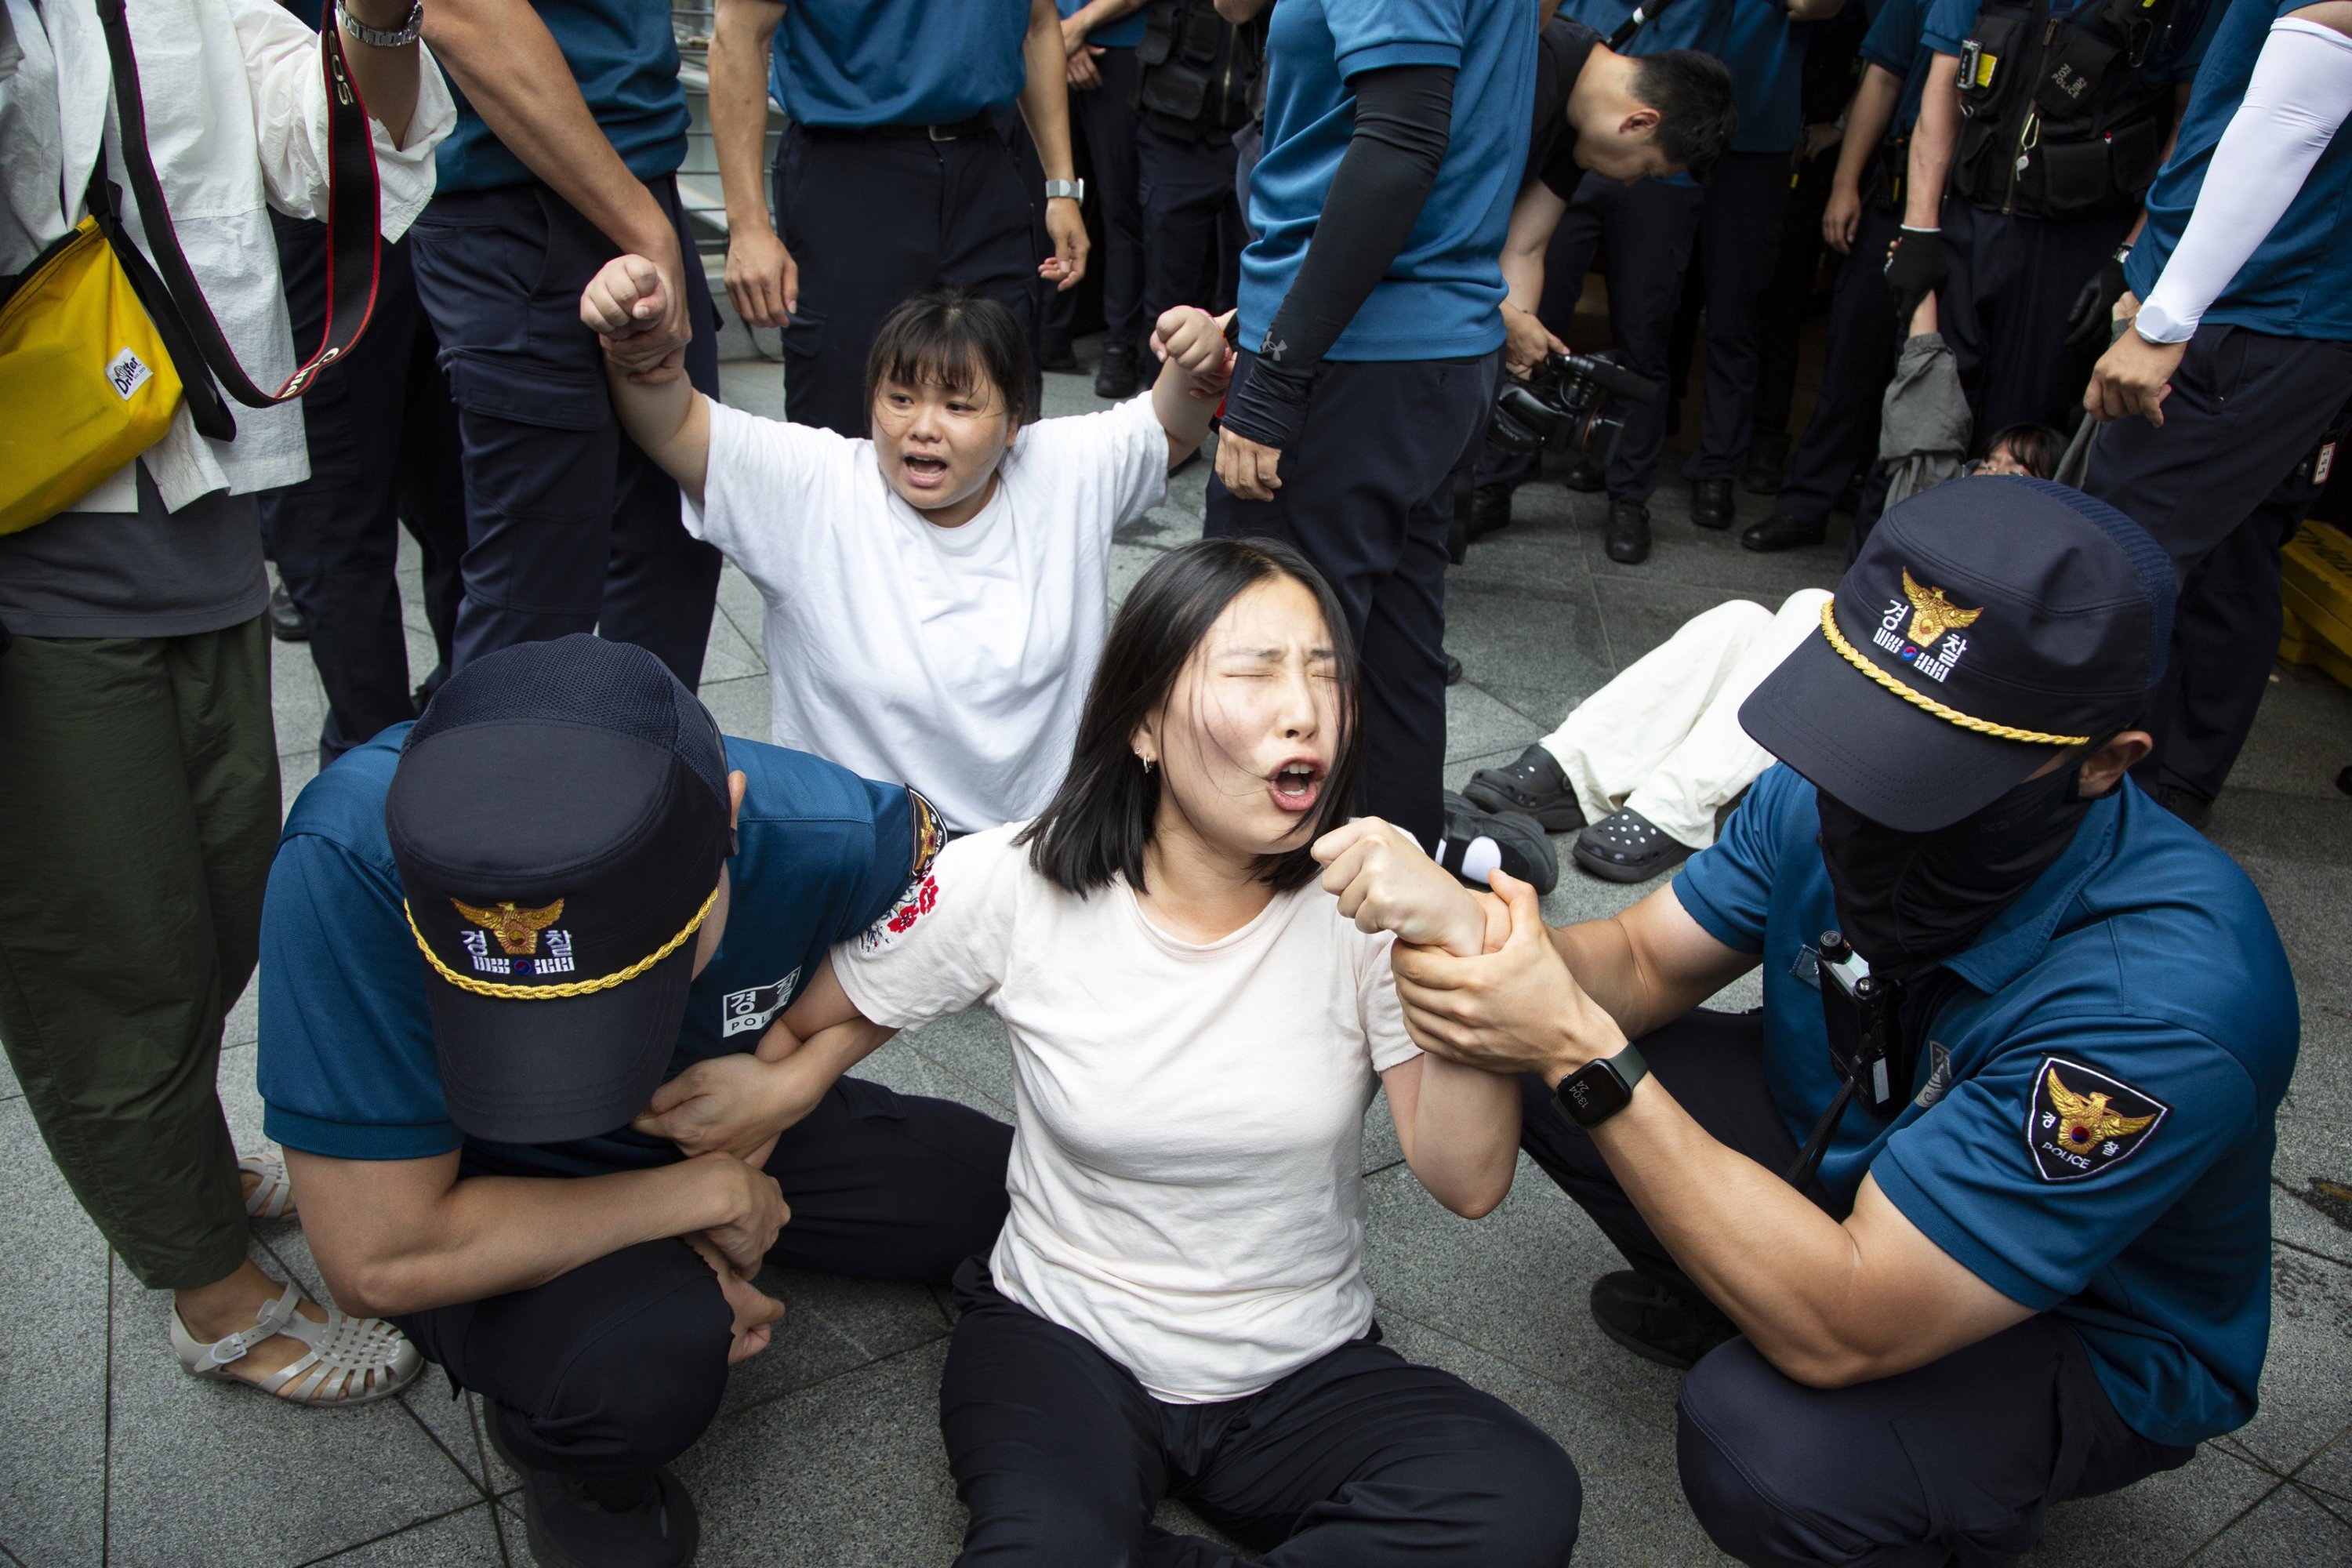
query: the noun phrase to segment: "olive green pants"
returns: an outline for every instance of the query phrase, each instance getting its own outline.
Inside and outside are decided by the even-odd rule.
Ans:
[[[216,1094],[223,1021],[254,970],[263,893],[280,816],[267,632],[260,617],[224,631],[165,638],[19,638],[0,659],[0,1037],[47,1148],[82,1205],[135,1276],[152,1289],[190,1289],[226,1277],[247,1256],[247,1223],[230,1138]]]

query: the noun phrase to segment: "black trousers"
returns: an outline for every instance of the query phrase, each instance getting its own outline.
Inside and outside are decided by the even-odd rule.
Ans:
[[[1851,249],[1840,267],[1832,292],[1821,391],[1774,508],[1778,513],[1808,521],[1824,518],[1856,470],[1875,458],[1882,404],[1903,335],[1884,271],[1887,247],[1900,230],[1900,215],[1873,199],[1864,200]]]
[[[992,131],[945,141],[796,126],[786,131],[774,167],[775,202],[785,241],[799,268],[801,308],[782,333],[787,418],[857,437],[866,434],[868,416],[864,382],[867,353],[884,315],[912,293],[942,286],[958,286],[1005,304],[1033,343],[1037,331],[1033,194],[1020,177],[1013,147]]]
[[[1160,1498],[1179,1497],[1273,1568],[1460,1564],[1464,1568],[1561,1568],[1577,1541],[1581,1487],[1572,1462],[1554,1441],[1506,1404],[1445,1373],[1407,1363],[1372,1331],[1249,1397],[1204,1405],[1164,1404],[1085,1338],[1033,1313],[995,1291],[983,1258],[972,1258],[956,1277],[963,1313],[953,1338],[941,1388],[941,1426],[959,1493],[971,1511],[960,1566],[1009,1568],[1013,1564],[1233,1568],[1246,1561],[1201,1538],[1171,1536],[1150,1522]]]
[[[1728,153],[1718,161],[1703,195],[1698,256],[1703,272],[1707,347],[1699,446],[1685,467],[1685,477],[1694,480],[1734,478],[1748,448],[1761,360],[1760,311],[1766,290],[1772,280],[1790,192],[1790,155],[1785,152]]]
[[[2140,522],[2171,553],[2183,583],[2165,676],[2149,706],[2149,727],[2158,747],[2135,771],[2145,785],[2176,784],[2209,801],[2218,795],[2242,748],[2263,695],[2282,630],[2278,552],[2319,495],[2311,459],[2352,398],[2352,343],[2287,338],[2212,322],[2200,327],[2171,379],[2161,430],[2134,417],[2102,427],[2092,447],[2084,488]]]
[[[394,1319],[457,1384],[481,1393],[507,1451],[526,1467],[572,1474],[633,1476],[670,1461],[698,1437],[717,1413],[726,1381],[731,1318],[710,1268],[680,1240],[663,1240],[624,1248],[533,1289]],[[921,1283],[945,1283],[962,1258],[991,1247],[1007,1207],[1003,1181],[1012,1130],[980,1112],[944,1100],[899,1096],[876,1084],[843,1079],[807,1118],[782,1134],[765,1168],[780,1184],[793,1212],[768,1259],[793,1268]]]
[[[1297,440],[1280,456],[1280,488],[1270,501],[1242,501],[1213,477],[1208,486],[1204,532],[1210,537],[1273,536],[1297,547],[1328,581],[1344,608],[1358,657],[1363,741],[1361,809],[1402,827],[1432,849],[1443,835],[1443,779],[1446,738],[1444,584],[1455,493],[1477,457],[1499,370],[1499,352],[1467,359],[1420,362],[1326,362]],[[1237,386],[1256,358],[1245,350],[1236,372]]]
[[[1977,445],[2011,425],[2026,421],[2073,429],[2088,374],[2103,344],[2067,347],[2067,317],[2083,285],[2093,278],[2129,230],[2132,213],[2101,211],[2047,217],[2005,216],[1948,195],[1942,205],[1942,234],[1951,271],[1939,295],[1938,330],[1950,345],[1974,418]]]
[[[1771,276],[1759,307],[1759,372],[1751,420],[1750,446],[1762,439],[1784,454],[1793,432],[1790,427],[1801,329],[1811,304],[1815,281],[1825,246],[1820,227],[1832,184],[1836,156],[1825,153],[1800,163],[1789,195]]]
[[[1218,145],[1170,134],[1145,121],[1137,133],[1147,267],[1144,291],[1144,316],[1147,331],[1169,307],[1194,303],[1219,314],[1233,306],[1237,293],[1239,258],[1249,237],[1235,191],[1237,153],[1232,142]]]
[[[1102,243],[1089,262],[1089,269],[1100,268],[1107,343],[1125,342],[1142,352],[1154,320],[1146,310],[1147,229],[1139,168],[1139,122],[1135,97],[1139,68],[1134,47],[1110,46],[1095,58],[1103,84],[1091,90],[1071,89],[1067,96],[1075,132],[1084,139],[1088,163],[1087,193],[1099,216]],[[1048,349],[1068,347],[1077,290],[1053,290],[1048,287],[1044,340]]]
[[[2116,1413],[2073,1329],[2045,1313],[1914,1371],[1841,1389],[1808,1388],[1772,1368],[1744,1336],[1719,1346],[1685,1377],[1677,1404],[1677,1458],[1683,1488],[1695,1514],[1719,1547],[1748,1564],[1929,1568],[2003,1562],[2035,1546],[2050,1504],[2111,1489],[2188,1461],[2194,1450],[2156,1444],[2131,1430]],[[1794,1162],[1798,1145],[1769,1098],[1762,1066],[1762,1016],[1696,1012],[1641,1040],[1653,1073],[1711,1136],[1778,1172]],[[1590,1137],[1569,1121],[1538,1079],[1526,1079],[1522,1146],[1589,1215],[1639,1273],[1693,1289],[1620,1186]],[[1835,1213],[1817,1182],[1807,1195]]]
[[[684,531],[677,486],[623,433],[611,405],[599,342],[579,321],[579,297],[593,275],[619,252],[612,241],[547,185],[533,184],[436,195],[410,232],[418,294],[433,325],[459,412],[468,542],[450,669],[511,645],[589,631],[648,648],[691,689],[698,684],[721,563],[719,552]],[[694,337],[685,357],[696,388],[717,395],[717,316],[672,178],[646,183],[678,233]]]
[[[415,689],[433,685],[436,671],[412,671],[395,572],[398,531],[404,521],[421,551],[426,612],[441,668],[451,658],[467,537],[457,416],[446,377],[437,364],[438,342],[418,300],[409,245],[404,241],[382,245],[379,292],[365,335],[349,355],[322,374],[302,400],[310,479],[257,497],[264,547],[309,629],[309,648],[329,702],[319,742],[321,767],[390,725],[416,716]],[[325,226],[271,214],[296,342],[305,351],[318,341],[327,310]]]

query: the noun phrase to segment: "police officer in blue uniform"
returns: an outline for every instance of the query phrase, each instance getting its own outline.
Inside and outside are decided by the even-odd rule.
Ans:
[[[1011,308],[1033,343],[1038,341],[1037,277],[1066,291],[1083,275],[1088,248],[1071,153],[1062,21],[1052,0],[718,0],[710,54],[710,116],[729,218],[728,293],[747,323],[782,328],[788,419],[862,437],[869,412],[863,381],[867,350],[885,313],[912,293],[946,285],[963,288]],[[1045,174],[1043,190],[1027,189],[998,119],[1015,101]],[[792,118],[773,163],[774,210],[782,235],[771,224],[761,167],[771,94]],[[1055,253],[1041,267],[1031,235],[1037,205]]]
[[[512,644],[589,630],[648,647],[689,688],[698,681],[721,563],[717,551],[688,537],[679,521],[677,489],[621,432],[610,405],[598,342],[577,321],[576,296],[600,267],[623,251],[646,256],[664,272],[666,312],[647,329],[682,349],[694,384],[716,395],[715,315],[673,176],[684,159],[689,119],[667,5],[655,0],[440,0],[425,14],[425,35],[460,94],[457,127],[438,149],[436,195],[409,234],[416,288],[458,408],[467,535],[451,668]]]
[[[1010,1129],[975,1111],[840,1076],[839,1031],[793,1035],[787,1011],[831,945],[921,906],[940,828],[919,796],[796,752],[719,735],[707,710],[646,651],[582,635],[491,654],[453,676],[416,723],[390,730],[322,773],[294,804],[272,868],[263,919],[258,1074],[268,1133],[286,1147],[310,1246],[339,1303],[391,1315],[455,1383],[483,1394],[491,1441],[520,1472],[532,1557],[551,1568],[678,1568],[695,1556],[694,1502],[667,1467],[716,1415],[730,1365],[763,1351],[782,1308],[751,1283],[763,1262],[866,1277],[941,1282],[1001,1225]]]
[[[1248,237],[1237,193],[1236,137],[1251,126],[1262,96],[1265,23],[1255,16],[1238,26],[1223,18],[1211,0],[1151,0],[1144,12],[1145,31],[1139,50],[1137,141],[1146,243],[1145,320],[1156,321],[1160,313],[1178,303],[1200,303],[1221,314],[1237,301],[1240,255]]]
[[[1824,610],[1822,626],[1743,705],[1742,725],[1781,760],[1670,885],[1616,917],[1547,931],[1530,890],[1507,884],[1481,959],[1400,945],[1394,962],[1407,1026],[1425,1048],[1494,1069],[1528,1071],[1523,1145],[1591,1216],[1631,1265],[1594,1285],[1591,1310],[1608,1336],[1645,1358],[1680,1367],[1678,1462],[1685,1497],[1718,1546],[1748,1563],[1992,1562],[2032,1550],[2049,1506],[2174,1467],[2252,1415],[2269,1324],[2269,1163],[2300,1033],[2293,975],[2260,895],[2231,859],[2144,795],[2125,775],[2149,743],[2133,723],[2162,668],[2175,578],[2162,546],[2111,506],[2040,479],[1984,477],[1941,485],[1886,512]],[[1760,965],[1762,1009],[1738,1016],[1699,1008],[1723,984]],[[1424,867],[1412,873],[1424,906],[1453,896]]]
[[[2138,774],[2160,801],[2201,827],[2248,734],[2273,660],[2281,629],[2280,546],[2293,534],[2337,462],[2352,395],[2352,259],[2340,225],[2352,195],[2352,140],[2341,129],[2352,95],[2352,5],[2239,0],[2221,25],[2182,124],[2177,150],[2148,196],[2148,221],[2125,268],[2138,310],[2098,367],[2085,403],[2106,424],[2092,448],[2085,487],[2144,523],[2171,552],[2185,579],[2169,673],[2152,716],[2158,748]]]
[[[1880,402],[1892,374],[1903,331],[1885,276],[1887,251],[1900,230],[1910,139],[1934,54],[1921,34],[1928,0],[1882,0],[1863,41],[1864,77],[1850,105],[1830,203],[1823,215],[1824,239],[1845,256],[1834,283],[1819,395],[1770,516],[1742,531],[1745,548],[1767,552],[1823,542],[1829,511],[1875,455]]]

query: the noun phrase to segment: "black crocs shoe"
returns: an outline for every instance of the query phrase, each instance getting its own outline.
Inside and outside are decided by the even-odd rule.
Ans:
[[[1571,832],[1585,826],[1585,817],[1557,759],[1542,743],[1532,744],[1510,765],[1477,770],[1461,793],[1470,804],[1486,812],[1517,812],[1531,816],[1549,833]]]
[[[1739,1331],[1730,1320],[1703,1296],[1691,1295],[1629,1269],[1603,1275],[1591,1289],[1591,1312],[1596,1323],[1610,1339],[1644,1359],[1675,1370],[1686,1370]]]
[[[1578,865],[1592,875],[1615,882],[1634,883],[1650,879],[1686,859],[1695,851],[1667,835],[1637,812],[1622,809],[1583,828],[1571,850]]]
[[[1444,793],[1444,835],[1434,858],[1472,888],[1488,889],[1487,871],[1497,867],[1507,874],[1533,885],[1539,894],[1549,893],[1557,884],[1559,871],[1556,849],[1535,818],[1515,811],[1491,813],[1479,810],[1459,794]]]
[[[1826,540],[1826,521],[1822,519],[1804,520],[1776,512],[1764,520],[1751,525],[1741,533],[1740,542],[1744,548],[1756,552],[1775,552],[1790,549],[1820,544]]]
[[[531,1468],[516,1461],[500,1435],[499,1408],[486,1401],[485,1424],[495,1449],[522,1479],[523,1507],[530,1552],[538,1568],[690,1568],[699,1546],[698,1515],[688,1489],[667,1467],[626,1477],[570,1475]]]

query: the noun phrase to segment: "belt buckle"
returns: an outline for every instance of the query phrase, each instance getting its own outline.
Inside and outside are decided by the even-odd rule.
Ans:
[[[936,124],[931,124],[925,127],[929,141],[935,143],[949,142],[961,139],[961,132],[954,128],[944,128]]]

